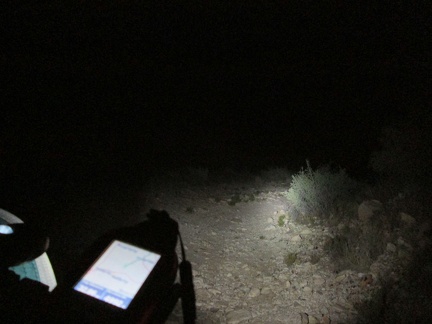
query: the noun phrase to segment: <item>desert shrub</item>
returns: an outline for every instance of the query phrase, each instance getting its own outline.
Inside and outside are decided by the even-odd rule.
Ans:
[[[278,225],[279,227],[283,227],[285,225],[285,221],[286,215],[282,214],[284,215],[280,215],[278,219]]]
[[[292,176],[292,180],[290,188],[287,193],[286,196],[290,205],[291,212],[303,215],[328,215],[333,208],[341,203],[350,199],[355,192],[356,186],[356,182],[350,178],[343,169],[333,170],[328,166],[321,167],[314,171],[307,160],[307,168]]]
[[[289,252],[284,257],[284,263],[289,267],[295,263],[297,259],[297,253],[293,253]]]
[[[386,241],[384,236],[380,227],[375,224],[371,224],[370,226],[349,228],[351,227],[346,227],[332,239],[327,241],[324,248],[329,253],[333,260],[333,264],[338,271],[346,269],[351,269],[359,271],[367,271],[371,265],[384,250]]]

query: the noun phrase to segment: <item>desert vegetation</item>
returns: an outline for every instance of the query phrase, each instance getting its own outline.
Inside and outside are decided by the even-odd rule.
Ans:
[[[382,274],[381,280],[382,288],[364,305],[358,307],[361,309],[359,321],[365,323],[371,320],[405,322],[426,322],[427,302],[431,296],[429,289],[421,289],[414,293],[414,287],[419,286],[419,277],[415,274],[422,273],[424,280],[429,281],[432,274],[430,256],[430,222],[431,172],[429,166],[432,156],[430,121],[426,117],[421,121],[413,119],[383,129],[380,141],[380,148],[371,155],[369,165],[370,171],[374,176],[374,182],[363,182],[353,179],[342,169],[336,169],[326,165],[313,169],[310,162],[306,160],[306,166],[292,176],[290,185],[286,195],[290,220],[312,225],[324,223],[332,227],[333,231],[324,244],[324,250],[331,258],[335,271],[352,270],[370,272],[384,255],[395,255],[393,267],[402,269],[399,273],[404,275],[393,281]],[[361,216],[367,204],[370,209],[367,216]],[[423,305],[420,309],[416,303]]]

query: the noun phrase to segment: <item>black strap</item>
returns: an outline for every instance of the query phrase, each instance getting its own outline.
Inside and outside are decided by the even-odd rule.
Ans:
[[[182,289],[181,290],[182,307],[184,322],[186,324],[194,324],[196,319],[196,299],[193,282],[192,266],[190,262],[186,260],[186,255],[183,242],[179,231],[178,234],[181,248],[182,260],[179,266],[180,272],[180,281]]]

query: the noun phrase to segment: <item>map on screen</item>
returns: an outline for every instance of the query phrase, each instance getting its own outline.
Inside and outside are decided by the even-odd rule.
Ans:
[[[104,252],[84,275],[74,287],[75,290],[105,302],[123,309],[127,308],[157,263],[161,256],[158,254],[130,244],[116,240],[114,240]]]

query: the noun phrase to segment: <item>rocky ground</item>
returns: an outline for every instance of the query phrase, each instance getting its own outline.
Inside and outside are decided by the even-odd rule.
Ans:
[[[374,322],[374,315],[382,323],[386,295],[381,293],[384,285],[391,285],[398,281],[404,268],[398,257],[396,245],[390,245],[371,267],[369,271],[361,272],[347,269],[340,271],[334,267],[333,261],[324,248],[325,242],[333,237],[334,228],[325,224],[303,225],[291,219],[286,211],[287,201],[284,194],[289,187],[289,182],[279,181],[266,181],[256,178],[231,181],[205,182],[192,184],[176,179],[155,185],[144,192],[141,200],[143,214],[150,208],[167,210],[179,223],[188,258],[192,261],[197,302],[198,323],[345,323]],[[167,323],[182,323],[181,309],[178,305]],[[384,300],[376,302],[377,297]]]

